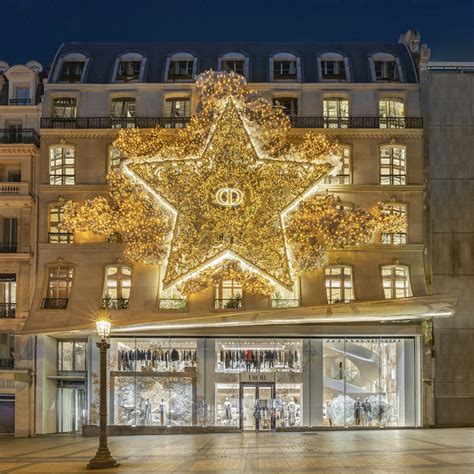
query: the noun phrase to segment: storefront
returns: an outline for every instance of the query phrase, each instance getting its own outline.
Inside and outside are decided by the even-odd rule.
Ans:
[[[323,427],[413,427],[421,425],[420,386],[419,337],[339,337],[296,337],[292,338],[230,337],[223,338],[203,337],[112,337],[109,355],[109,424],[132,427],[217,427],[221,430],[293,430]],[[89,399],[89,423],[94,424],[93,416],[98,406],[97,393],[91,389]],[[89,387],[97,385],[93,375],[89,373]]]

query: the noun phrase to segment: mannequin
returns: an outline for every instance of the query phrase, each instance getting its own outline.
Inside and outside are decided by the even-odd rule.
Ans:
[[[354,404],[354,413],[355,425],[360,425],[361,408],[360,397],[357,397],[356,403],[355,401]]]
[[[164,399],[161,399],[160,406],[159,404],[160,414],[160,425],[162,426],[164,425],[164,421],[165,405]]]
[[[368,398],[365,398],[364,402],[362,404],[362,408],[364,416],[364,425],[367,426],[368,426],[370,420],[371,414],[371,404]]]
[[[294,398],[291,398],[290,402],[288,404],[288,422],[290,426],[294,426],[296,422],[296,404]]]
[[[152,414],[151,403],[149,398],[148,397],[145,403],[145,407],[144,411],[145,415],[145,424],[147,425],[151,425],[152,423]]]
[[[231,406],[231,402],[230,402],[228,397],[226,397],[224,404],[225,418],[229,423],[232,419]]]

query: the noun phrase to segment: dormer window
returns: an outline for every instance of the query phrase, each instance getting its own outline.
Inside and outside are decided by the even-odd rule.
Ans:
[[[233,72],[248,78],[248,70],[249,64],[248,58],[241,53],[226,53],[219,58],[218,69],[224,72]]]
[[[300,66],[300,59],[291,53],[276,53],[270,60],[270,64],[272,75],[273,81],[298,81],[301,79]]]
[[[14,101],[15,105],[31,105],[30,89],[29,85],[24,85],[26,86],[19,85],[21,86],[15,86],[15,97],[13,101]]]
[[[196,72],[196,58],[192,54],[188,53],[177,53],[168,58],[167,73],[167,82],[187,82],[192,81],[194,76]]]
[[[126,53],[117,58],[114,70],[114,82],[118,83],[139,82],[143,81],[145,64],[146,60],[140,53]]]
[[[393,55],[388,53],[375,53],[370,59],[372,78],[374,82],[402,82],[402,72],[399,59]]]
[[[58,69],[57,82],[64,83],[80,83],[84,81],[85,66],[88,60],[83,54],[73,53],[61,58],[58,64]]]
[[[318,57],[318,62],[319,74],[322,81],[349,81],[350,79],[348,59],[338,53],[332,53],[328,52],[323,54]]]

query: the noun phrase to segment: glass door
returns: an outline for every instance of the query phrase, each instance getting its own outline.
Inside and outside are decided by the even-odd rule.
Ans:
[[[259,411],[257,418],[258,425],[257,429],[264,431],[270,431],[273,427],[273,398],[274,400],[273,390],[274,386],[271,385],[267,386],[257,386],[258,396],[257,403],[257,407]]]
[[[242,394],[241,398],[242,402],[242,409],[241,426],[242,430],[247,431],[253,431],[257,430],[256,415],[257,387],[253,385],[242,386]]]
[[[271,431],[274,427],[274,407],[273,407],[275,391],[275,387],[273,383],[271,384],[241,384],[241,429],[245,431]]]
[[[58,432],[68,432],[73,433],[81,431],[82,427],[84,408],[85,392],[84,388],[62,387],[58,389]]]

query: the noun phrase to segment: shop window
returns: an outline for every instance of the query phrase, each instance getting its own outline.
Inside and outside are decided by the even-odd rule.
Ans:
[[[380,241],[382,244],[401,245],[407,243],[407,228],[405,224],[405,227],[398,232],[382,232],[380,235]],[[384,213],[389,214],[406,222],[407,222],[407,205],[400,203],[384,203]]]
[[[135,127],[135,121],[136,103],[135,98],[126,97],[128,98],[117,98],[112,100],[111,106],[112,128],[131,128]]]
[[[234,280],[222,280],[220,284],[216,286],[215,309],[241,309],[243,306],[242,285]]]
[[[406,149],[404,146],[394,145],[380,147],[380,185],[406,185]]]
[[[57,119],[75,119],[77,112],[77,102],[76,98],[66,97],[61,97],[53,99],[53,117]]]
[[[248,76],[248,58],[241,53],[226,53],[219,58],[218,67],[219,70],[225,72],[233,72],[246,77]]]
[[[3,233],[2,231],[3,240],[0,246],[0,253],[16,253],[18,249],[18,218],[12,217],[0,217],[0,222],[3,227]]]
[[[68,244],[74,242],[74,234],[65,229],[62,224],[64,219],[64,210],[63,206],[59,205],[53,205],[49,207],[49,217],[48,240],[49,243],[58,244]]]
[[[347,99],[339,98],[325,98],[323,102],[324,128],[347,128],[349,123],[349,103]]]
[[[384,265],[382,268],[382,280],[385,299],[394,299],[411,297],[412,293],[409,274],[409,268],[404,265]]]
[[[281,107],[286,114],[291,117],[298,116],[298,99],[294,97],[274,97],[273,100],[273,106]]]
[[[342,151],[341,158],[341,165],[336,175],[327,175],[324,179],[325,184],[350,184],[352,180],[352,170],[351,163],[352,165],[351,152],[351,147],[346,145],[341,146]]]
[[[354,300],[353,278],[351,266],[343,265],[333,265],[325,268],[325,280],[326,292],[328,304],[348,303]]]
[[[376,53],[369,58],[373,82],[400,82],[402,76],[401,65],[399,59],[391,54],[385,53]]]
[[[324,81],[349,81],[349,66],[348,59],[342,55],[338,53],[329,53],[331,52],[322,54],[318,58],[318,65],[320,73],[320,78]]]
[[[180,98],[167,98],[165,101],[165,105],[164,114],[166,119],[165,124],[165,128],[184,128],[189,121],[190,115],[190,98]]]
[[[63,264],[49,267],[48,272],[47,295],[43,300],[42,305],[42,309],[66,309],[69,301],[73,278],[73,268],[67,265],[61,265]]]
[[[192,54],[188,53],[177,53],[168,58],[167,67],[166,82],[188,82],[192,81],[194,76],[196,72],[196,58]]]
[[[294,54],[290,53],[277,53],[270,58],[270,64],[272,76],[272,81],[301,81],[301,69],[300,58],[297,58]]]
[[[108,171],[113,171],[119,169],[121,164],[121,153],[119,149],[112,145],[111,144],[108,148],[108,165],[107,167]]]
[[[132,271],[131,267],[123,265],[113,265],[107,267],[106,270],[104,293],[102,303],[102,307],[110,309],[127,309],[130,296]]]
[[[0,318],[14,318],[16,314],[16,291],[17,287],[16,280],[16,274],[10,274],[2,273],[0,276]]]
[[[379,98],[379,128],[405,128],[405,118],[404,103],[403,99],[397,98]]]
[[[58,145],[50,148],[49,167],[49,185],[75,185],[75,147],[73,146]]]
[[[58,372],[82,372],[86,370],[86,353],[87,343],[84,341],[58,341]]]

